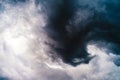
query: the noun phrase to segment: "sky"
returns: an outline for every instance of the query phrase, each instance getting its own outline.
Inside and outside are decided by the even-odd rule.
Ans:
[[[94,1],[88,0],[50,0],[0,0],[0,80],[120,80],[120,47],[119,43],[120,39],[119,33],[120,25],[120,0],[92,0]]]

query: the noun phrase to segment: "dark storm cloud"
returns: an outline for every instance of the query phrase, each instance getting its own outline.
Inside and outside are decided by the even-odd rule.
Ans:
[[[96,41],[101,41],[106,43],[107,44],[101,47],[112,49],[107,51],[113,51],[115,54],[119,54],[119,44],[120,36],[115,34],[119,34],[120,25],[119,22],[120,14],[119,16],[120,11],[120,7],[119,5],[120,1],[116,0],[117,1],[112,0],[108,1],[109,0],[96,0],[92,1],[88,0],[74,0],[76,1],[70,0],[60,0],[56,1],[52,0],[53,1],[46,1],[46,9],[44,10],[48,11],[48,22],[47,29],[48,35],[52,37],[53,39],[57,41],[60,46],[62,46],[62,48],[58,46],[56,47],[55,48],[53,44],[52,47],[57,51],[59,56],[61,56],[64,62],[74,65],[76,65],[82,62],[87,63],[91,60],[91,57],[89,57],[89,53],[87,52],[86,47],[88,42],[93,41],[98,44],[100,43]],[[112,45],[108,47],[108,43],[116,44],[116,47],[113,48]],[[75,64],[74,59],[78,59],[81,61]]]
[[[111,50],[108,50],[108,52],[111,51],[115,53],[116,54],[120,54],[118,53],[119,49],[119,41],[120,37],[117,35],[115,34],[119,34],[119,19],[120,15],[119,14],[120,12],[119,7],[120,1],[116,0],[117,1],[109,0],[111,1],[105,0],[96,0],[92,1],[88,0],[75,0],[77,1],[69,0],[50,0],[52,1],[44,0],[35,0],[36,6],[43,5],[42,9],[45,14],[47,14],[47,20],[48,22],[46,28],[47,33],[48,31],[48,36],[49,36],[56,41],[59,45],[57,46],[50,44],[57,52],[57,55],[61,57],[62,58],[64,62],[74,65],[77,65],[81,63],[88,63],[93,57],[90,56],[86,49],[87,43],[91,41],[94,41],[96,44],[96,41],[102,41],[106,43],[106,45],[107,45],[108,41],[110,43],[116,44],[116,47],[108,46],[110,47],[106,46],[104,45],[104,47],[107,47]],[[3,2],[7,2],[11,4],[24,3],[30,0],[6,0]],[[1,11],[3,9],[2,5],[1,7]],[[75,61],[78,59],[78,62]],[[102,44],[99,46],[103,45],[104,44]]]

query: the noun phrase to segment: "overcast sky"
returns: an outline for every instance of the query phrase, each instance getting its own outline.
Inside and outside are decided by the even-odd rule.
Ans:
[[[52,25],[49,20],[52,18],[56,17],[58,6],[62,6],[63,0],[35,0],[5,0],[1,0],[0,3],[0,74],[1,78],[0,80],[120,80],[120,67],[115,64],[120,64],[120,56],[115,54],[113,51],[108,49],[108,48],[112,49],[111,46],[116,48],[115,44],[110,42],[107,43],[102,41],[92,41],[87,44],[86,48],[88,53],[92,56],[94,56],[94,58],[90,60],[87,64],[83,63],[76,66],[73,66],[67,63],[66,63],[59,57],[55,61],[51,59],[51,54],[48,53],[50,52],[57,53],[55,50],[51,49],[49,45],[45,43],[49,43],[55,46],[59,46],[61,44],[59,44],[54,40],[49,37],[48,34],[45,29]],[[104,14],[105,14],[105,19],[112,24],[116,26],[119,26],[119,22],[117,16],[120,16],[116,12],[116,16],[114,16],[116,11],[112,9],[115,8],[119,8],[118,3],[119,5],[120,1],[116,0],[117,1],[111,0],[92,0],[94,1],[86,0],[76,0],[78,6],[74,6],[76,7],[81,6],[89,6],[88,8],[82,9],[76,8],[77,10],[73,17],[68,21],[72,23],[68,24],[68,26],[75,24],[75,28],[69,29],[68,28],[68,33],[69,31],[71,36],[72,32],[77,32],[77,31],[79,27],[77,26],[76,28],[76,25],[81,25],[85,24],[90,21],[90,17],[91,18],[95,15],[93,10],[91,9],[93,9],[99,13]],[[107,8],[111,8],[104,3],[109,3],[115,5],[110,9],[114,11],[112,12]],[[49,31],[53,34],[57,35],[59,33]],[[77,59],[75,60],[79,62],[82,59]],[[71,29],[77,29],[75,30],[71,31],[73,30]],[[90,36],[93,33],[91,32]],[[116,10],[120,10],[120,8]]]

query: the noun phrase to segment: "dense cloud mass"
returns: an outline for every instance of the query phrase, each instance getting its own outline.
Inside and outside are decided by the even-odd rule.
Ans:
[[[60,0],[0,0],[0,80],[120,80],[120,44],[120,35],[119,37],[120,31],[120,1],[118,0]]]

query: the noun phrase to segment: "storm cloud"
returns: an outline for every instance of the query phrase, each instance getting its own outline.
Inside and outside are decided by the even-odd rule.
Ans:
[[[118,0],[73,0],[16,0],[1,0],[0,3],[0,61],[0,80],[119,80],[120,70],[120,44],[120,38],[119,34],[120,26],[120,1]]]

